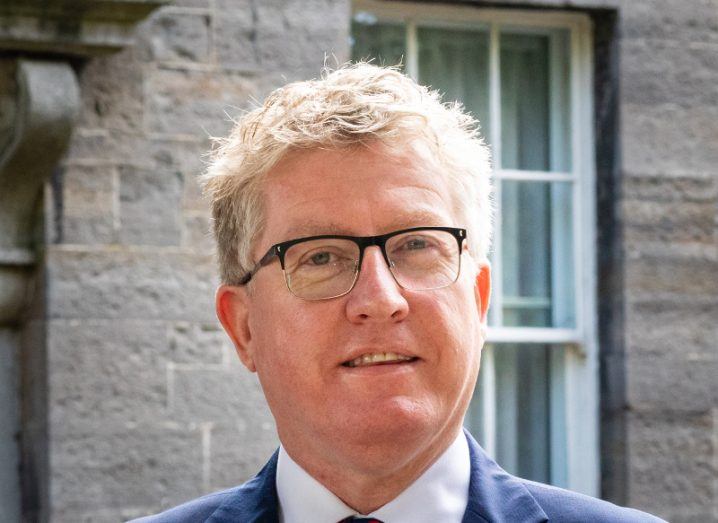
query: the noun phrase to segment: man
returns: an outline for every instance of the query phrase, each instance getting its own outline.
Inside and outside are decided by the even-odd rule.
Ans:
[[[490,271],[487,256],[491,229],[488,149],[477,136],[476,123],[457,106],[441,105],[439,97],[395,70],[360,64],[330,72],[322,80],[291,84],[272,93],[262,107],[244,116],[217,150],[204,180],[211,199],[222,281],[216,297],[217,314],[247,369],[257,373],[276,423],[281,446],[260,473],[247,484],[196,500],[146,520],[160,522],[337,522],[362,515],[382,522],[538,521],[656,521],[651,516],[574,493],[512,477],[497,466],[461,426],[474,388],[485,334],[490,290]]]

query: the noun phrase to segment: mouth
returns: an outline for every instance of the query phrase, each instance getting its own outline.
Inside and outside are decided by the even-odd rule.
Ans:
[[[342,366],[351,368],[372,366],[381,365],[396,364],[409,363],[417,360],[417,357],[408,356],[391,352],[383,352],[379,353],[367,353],[348,361],[342,363]]]

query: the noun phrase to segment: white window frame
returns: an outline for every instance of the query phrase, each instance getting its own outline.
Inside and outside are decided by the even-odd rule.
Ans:
[[[562,404],[552,411],[552,424],[565,429],[562,437],[551,442],[565,447],[565,452],[552,452],[562,460],[559,467],[567,476],[556,481],[573,490],[595,496],[600,494],[598,351],[596,293],[596,223],[593,118],[593,58],[592,26],[589,15],[559,11],[531,11],[511,9],[486,9],[473,6],[437,5],[369,0],[354,0],[353,13],[370,12],[382,22],[399,23],[406,27],[406,43],[405,70],[411,76],[418,79],[418,49],[417,26],[485,27],[489,33],[489,85],[490,135],[493,139],[494,177],[497,190],[495,201],[501,205],[501,180],[559,181],[572,183],[574,271],[576,318],[575,328],[489,327],[487,343],[524,343],[562,345],[567,349],[553,353],[563,361],[553,361],[565,369],[560,378],[551,383],[553,398],[562,397]],[[499,44],[500,28],[505,25],[512,28],[541,29],[568,29],[570,37],[570,80],[569,85],[572,167],[570,172],[539,172],[503,169],[501,165],[501,126]],[[482,403],[486,436],[484,444],[488,453],[495,454],[496,390],[493,350],[488,347],[482,357]],[[497,256],[492,267],[494,288],[492,308],[493,324],[502,324],[501,259]],[[501,252],[501,218],[497,213],[494,252]],[[564,415],[562,419],[555,419],[557,411]]]

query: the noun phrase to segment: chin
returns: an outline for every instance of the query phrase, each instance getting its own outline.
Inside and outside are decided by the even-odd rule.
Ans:
[[[390,447],[410,445],[414,442],[429,439],[440,431],[443,424],[436,411],[431,404],[406,397],[395,397],[383,402],[369,411],[364,411],[358,416],[352,416],[350,423],[353,428],[353,434],[349,437],[359,444],[375,446],[383,445]]]

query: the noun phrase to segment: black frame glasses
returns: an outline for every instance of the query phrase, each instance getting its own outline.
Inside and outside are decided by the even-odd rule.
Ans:
[[[447,286],[457,280],[460,269],[460,261],[463,248],[463,242],[466,238],[466,229],[460,228],[427,226],[429,227],[416,227],[399,230],[380,235],[372,236],[326,235],[309,236],[286,241],[272,245],[269,249],[248,273],[240,280],[239,285],[247,285],[259,269],[270,264],[274,259],[278,257],[289,291],[296,295],[290,285],[285,265],[285,255],[288,249],[297,244],[315,240],[328,239],[348,240],[353,242],[358,246],[359,254],[354,280],[349,288],[340,294],[319,298],[309,298],[298,296],[303,299],[316,300],[330,299],[344,295],[350,292],[358,279],[366,247],[375,246],[380,248],[382,255],[390,270],[394,267],[386,251],[386,244],[388,240],[399,235],[419,231],[441,231],[449,233],[456,239],[458,248],[458,264],[456,275],[453,280],[440,287],[432,287],[431,289]],[[396,281],[400,286],[404,287],[397,279],[392,270]],[[416,289],[420,290],[430,290],[428,289]]]

